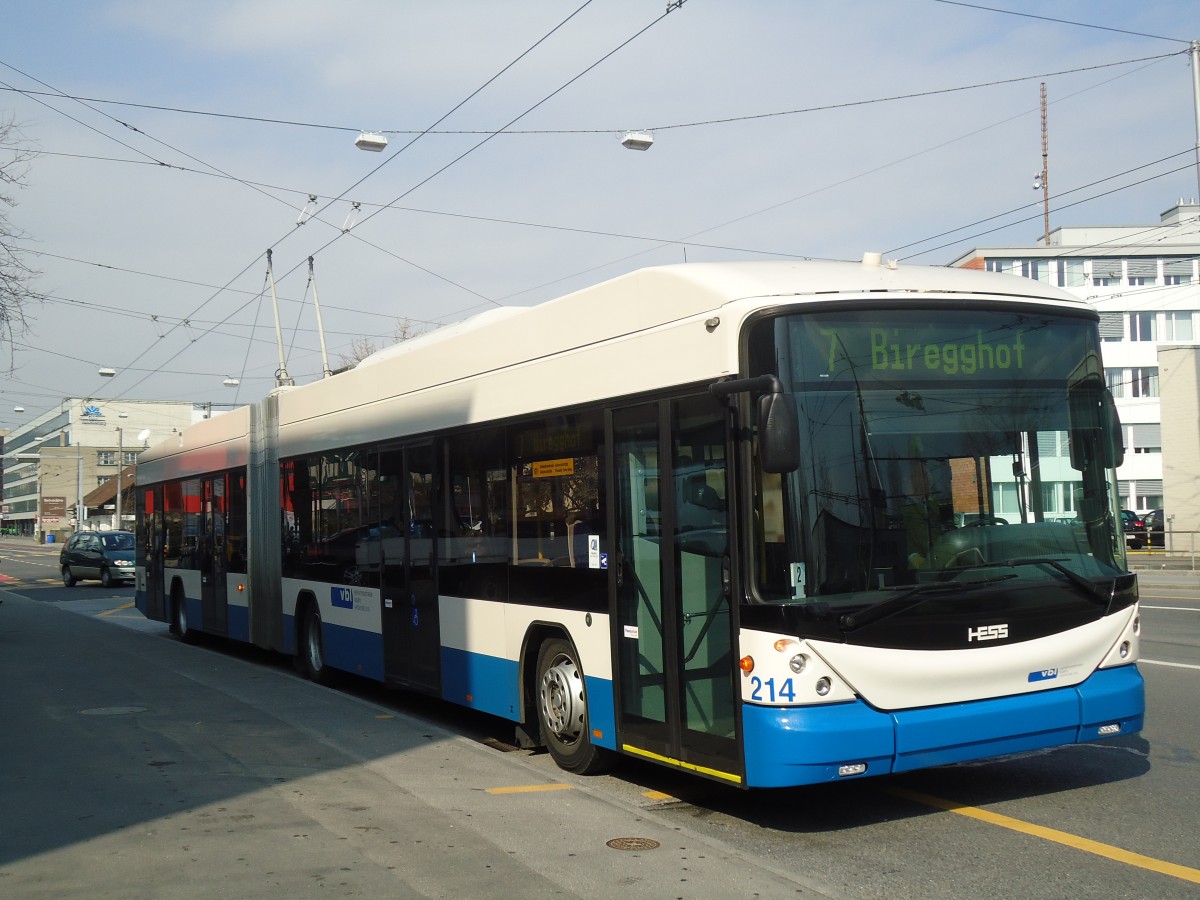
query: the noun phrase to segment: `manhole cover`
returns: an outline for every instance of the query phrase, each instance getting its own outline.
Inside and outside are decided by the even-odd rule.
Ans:
[[[630,851],[640,851],[657,849],[660,846],[659,842],[649,838],[633,837],[622,837],[612,839],[606,842],[607,846],[614,849]]]
[[[84,709],[79,712],[83,715],[96,716],[116,716],[133,714],[146,711],[146,707],[134,706],[116,706],[114,707],[108,707]]]

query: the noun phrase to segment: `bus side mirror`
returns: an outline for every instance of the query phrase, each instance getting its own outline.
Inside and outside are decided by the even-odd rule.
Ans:
[[[779,391],[770,391],[759,398],[758,413],[759,447],[761,464],[764,471],[771,473],[787,473],[797,469],[800,463],[799,440],[799,428],[795,405],[790,396]]]
[[[1106,468],[1118,468],[1124,463],[1125,449],[1121,424],[1114,400],[1110,391],[1106,388],[1102,397],[1102,415],[1104,427],[1104,432],[1107,437],[1102,444],[1102,451],[1105,457],[1104,464]]]
[[[1072,391],[1069,398],[1071,421],[1069,436],[1070,466],[1077,471],[1084,471],[1088,462],[1088,454],[1085,448],[1094,444],[1101,466],[1107,468],[1117,468],[1124,463],[1125,449],[1121,425],[1115,402],[1110,391],[1106,388],[1101,391],[1079,390]]]
[[[763,471],[776,474],[791,472],[799,467],[800,461],[798,418],[793,400],[785,391],[777,375],[768,374],[752,378],[717,382],[708,388],[716,398],[725,399],[736,393],[751,391],[763,391],[759,398],[757,419],[760,461]]]

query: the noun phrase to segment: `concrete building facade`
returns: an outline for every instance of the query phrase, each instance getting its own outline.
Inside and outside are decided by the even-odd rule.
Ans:
[[[169,434],[211,414],[211,406],[186,402],[108,400],[89,398],[70,398],[5,435],[2,454],[3,488],[3,527],[23,535],[58,541],[76,529],[131,528],[133,523],[132,494],[127,494],[118,522],[114,483],[108,502],[89,508],[85,499],[99,486],[116,479],[119,471],[135,465],[141,450],[166,438]]]

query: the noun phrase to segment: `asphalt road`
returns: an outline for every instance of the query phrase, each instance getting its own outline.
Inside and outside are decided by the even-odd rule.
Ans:
[[[546,755],[508,749],[503,723],[443,704],[346,679],[332,691],[301,681],[278,657],[218,642],[186,647],[131,609],[132,589],[105,590],[93,582],[62,588],[50,552],[0,547],[0,597],[0,897],[275,897],[311,894],[369,897],[796,897],[1167,898],[1200,896],[1200,713],[1194,700],[1200,678],[1200,580],[1192,573],[1146,573],[1142,579],[1147,728],[1139,737],[825,787],[745,793],[630,760],[610,775],[579,779],[557,770]],[[657,849],[612,849],[608,840],[648,837]]]

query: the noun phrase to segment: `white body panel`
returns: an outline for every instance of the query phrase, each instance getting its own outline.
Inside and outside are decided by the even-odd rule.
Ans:
[[[587,676],[608,680],[612,678],[608,615],[569,610],[551,609],[490,601],[443,596],[439,598],[441,646],[516,662],[520,661],[525,636],[534,622],[552,622],[566,627],[581,657],[581,663]]]
[[[1138,609],[1136,605],[1092,623],[1043,638],[1001,646],[939,651],[898,650],[814,641],[806,643],[860,697],[877,709],[890,710],[965,702],[990,697],[1016,695],[1078,684],[1088,678],[1107,657],[1120,640],[1131,634]],[[1137,646],[1133,643],[1127,663],[1137,658]]]

